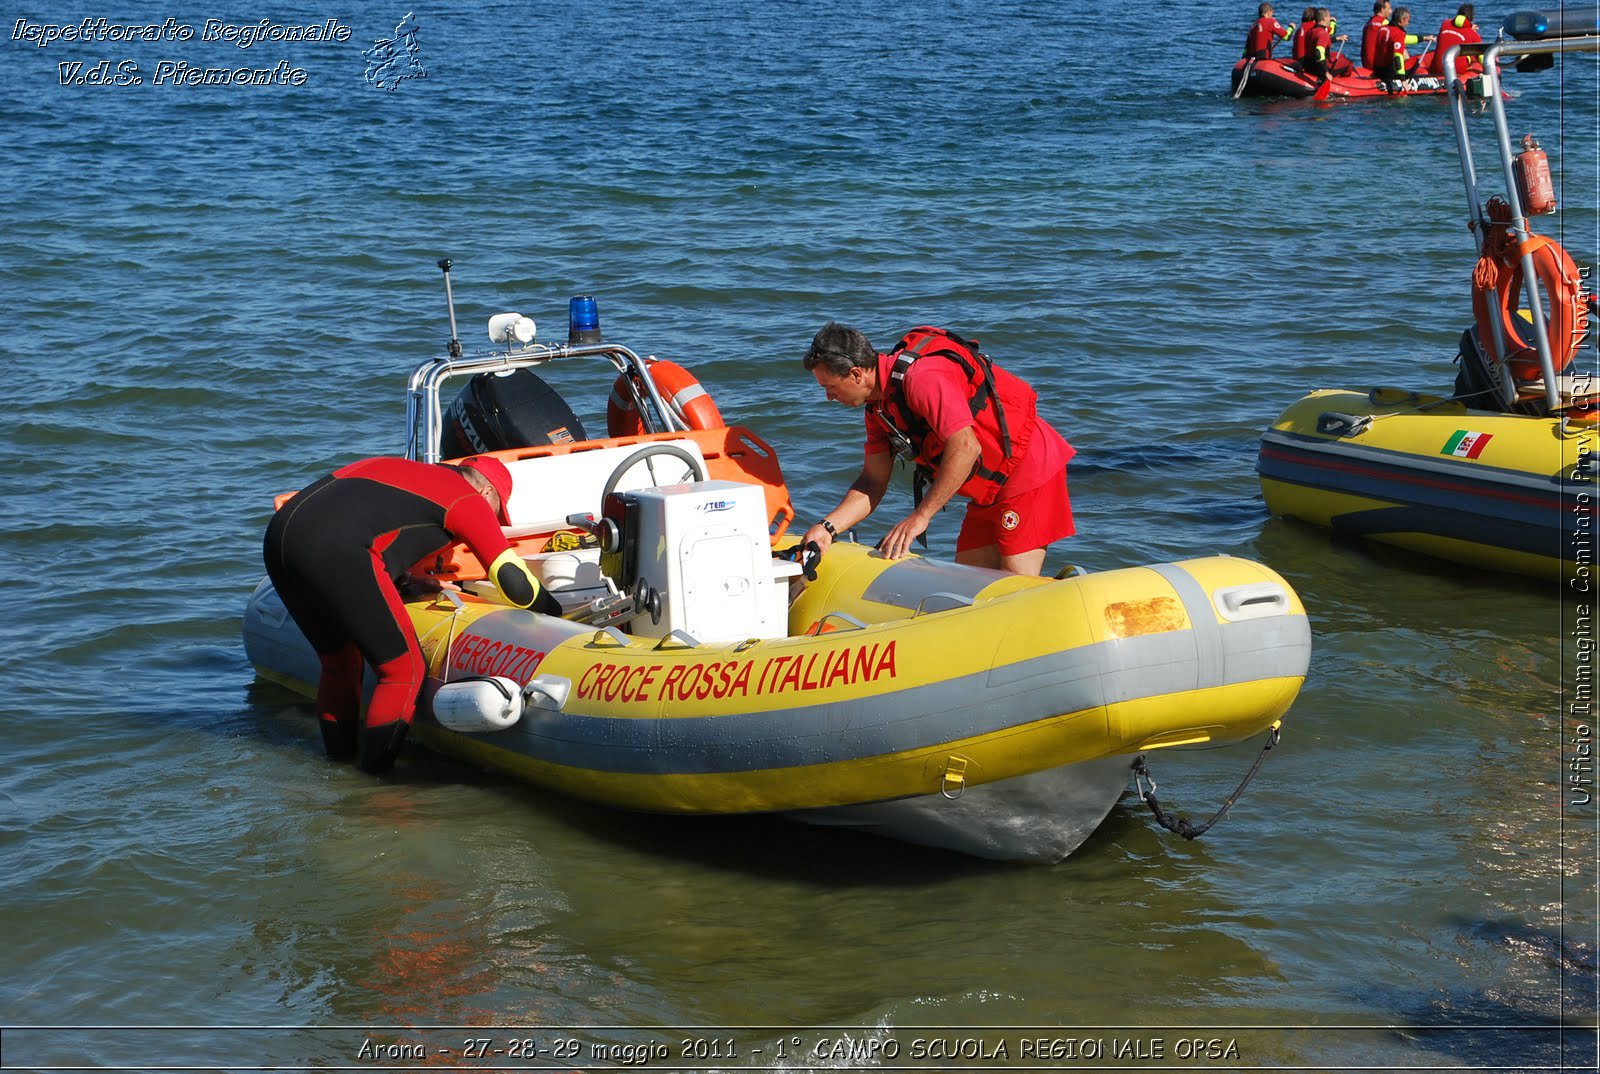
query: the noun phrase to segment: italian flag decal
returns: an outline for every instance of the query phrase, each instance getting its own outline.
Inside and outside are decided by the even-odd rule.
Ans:
[[[1492,438],[1492,434],[1488,434],[1463,430],[1457,430],[1443,447],[1440,454],[1473,459],[1477,459]]]

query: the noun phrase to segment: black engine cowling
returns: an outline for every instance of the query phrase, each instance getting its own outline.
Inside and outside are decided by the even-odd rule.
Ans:
[[[441,458],[456,458],[487,451],[573,442],[588,439],[578,419],[556,390],[527,368],[498,373],[481,373],[471,378],[445,412],[439,450]]]

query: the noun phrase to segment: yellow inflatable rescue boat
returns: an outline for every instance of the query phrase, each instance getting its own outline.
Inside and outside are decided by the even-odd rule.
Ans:
[[[1568,577],[1595,564],[1595,425],[1471,409],[1458,399],[1419,395],[1394,389],[1366,391],[1319,390],[1290,405],[1262,438],[1257,468],[1266,502],[1273,514],[1325,526],[1339,532],[1478,567],[1542,577]]]
[[[498,404],[473,412],[473,400],[548,362],[600,358],[618,373],[607,436],[490,449],[515,475],[507,533],[567,613],[560,618],[498,604],[468,552],[423,566],[443,588],[414,594],[406,604],[430,666],[414,730],[424,744],[571,795],[631,810],[685,814],[780,813],[1000,859],[1057,861],[1077,847],[1121,798],[1138,755],[1175,747],[1224,745],[1275,732],[1306,676],[1311,641],[1305,610],[1285,580],[1259,563],[1221,556],[1052,579],[1025,577],[913,556],[892,562],[867,547],[840,540],[815,565],[796,562],[789,496],[773,449],[743,427],[692,428],[672,396],[705,399],[701,388],[613,343],[539,345],[525,341],[501,353],[428,362],[411,378],[411,455],[429,460],[467,426],[480,438]],[[318,662],[266,580],[245,611],[245,646],[260,675],[312,693]],[[439,408],[438,387],[449,375],[473,376],[447,415]],[[528,423],[581,434],[581,422],[562,405],[554,419],[535,415]],[[699,406],[693,425],[721,420],[714,407]],[[555,405],[542,383],[527,396]]]
[[[1547,159],[1530,137],[1513,157],[1499,80],[1498,55],[1510,42],[1478,47],[1486,56],[1484,77],[1497,131],[1506,195],[1482,198],[1468,134],[1464,83],[1451,84],[1452,113],[1479,258],[1472,275],[1473,324],[1461,336],[1454,396],[1445,398],[1389,388],[1315,391],[1286,408],[1262,438],[1257,467],[1266,503],[1272,513],[1441,558],[1507,572],[1561,580],[1588,592],[1600,520],[1595,489],[1600,469],[1600,369],[1590,328],[1594,300],[1573,260],[1560,245],[1534,232],[1528,215],[1555,209]],[[1511,51],[1528,55],[1600,51],[1600,38],[1517,43]]]

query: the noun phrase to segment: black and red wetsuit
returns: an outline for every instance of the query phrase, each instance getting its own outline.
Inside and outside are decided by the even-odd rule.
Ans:
[[[1332,39],[1327,26],[1313,25],[1304,36],[1305,53],[1301,61],[1303,69],[1310,74],[1323,79],[1329,75],[1329,62]]]
[[[347,465],[296,493],[275,513],[264,538],[264,556],[268,575],[291,616],[318,653],[322,669],[317,695],[322,733],[330,755],[344,759],[359,751],[360,766],[374,772],[389,768],[410,723],[426,664],[395,583],[415,564],[462,540],[489,570],[490,577],[513,605],[559,614],[559,607],[512,550],[487,499],[455,468],[396,458],[373,458]],[[375,669],[377,681],[362,728],[359,716],[363,656]]]
[[[1379,79],[1390,80],[1402,79],[1415,74],[1420,58],[1407,55],[1406,47],[1420,43],[1421,38],[1410,33],[1407,28],[1390,23],[1381,29],[1375,45],[1376,59],[1372,74]]]

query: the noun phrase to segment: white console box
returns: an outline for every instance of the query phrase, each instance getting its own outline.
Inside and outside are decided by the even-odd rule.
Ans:
[[[659,637],[679,629],[702,643],[722,643],[753,638],[775,638],[787,635],[788,578],[798,570],[797,565],[772,559],[764,492],[759,486],[719,480],[636,490],[639,514],[636,568],[640,581],[659,593],[663,611],[659,623],[652,623],[648,615],[636,619],[630,631],[637,636]]]

